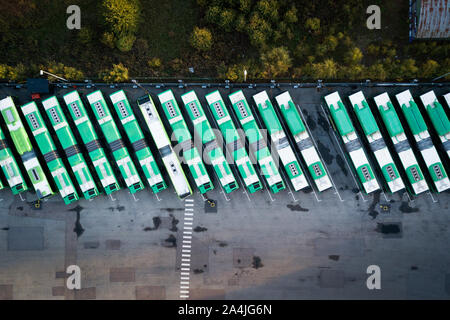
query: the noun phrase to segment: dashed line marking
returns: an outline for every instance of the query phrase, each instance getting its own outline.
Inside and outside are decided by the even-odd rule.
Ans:
[[[192,228],[194,212],[194,199],[185,199],[185,208],[183,220],[183,225],[182,246],[180,258],[181,261],[180,266],[180,296],[179,294],[180,299],[188,299],[189,297],[190,276],[191,258],[191,250]]]

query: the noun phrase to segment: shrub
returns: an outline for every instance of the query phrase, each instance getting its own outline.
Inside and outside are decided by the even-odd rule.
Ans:
[[[200,51],[207,51],[211,49],[213,42],[212,36],[211,32],[207,29],[206,28],[202,28],[194,27],[194,29],[192,33],[191,34],[190,40],[190,44],[196,49]]]

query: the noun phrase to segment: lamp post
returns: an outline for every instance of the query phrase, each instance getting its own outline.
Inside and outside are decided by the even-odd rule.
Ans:
[[[247,72],[246,68],[245,70],[244,68],[244,82],[246,82]]]
[[[40,74],[41,76],[45,74],[48,75],[49,75],[56,78],[57,79],[61,80],[62,81],[68,82],[68,80],[64,78],[58,76],[49,72],[42,70],[40,70]]]

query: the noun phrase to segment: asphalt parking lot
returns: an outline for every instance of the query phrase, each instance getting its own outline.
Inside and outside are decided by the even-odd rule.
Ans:
[[[215,190],[207,193],[207,198],[215,201],[213,209],[196,190],[193,196],[191,238],[186,237],[186,205],[176,197],[172,187],[156,195],[147,188],[133,196],[124,188],[110,197],[103,195],[89,201],[83,200],[66,207],[58,195],[43,203],[41,210],[33,210],[28,202],[33,196],[22,199],[13,197],[8,189],[0,190],[0,298],[89,299],[180,299],[180,269],[183,257],[183,239],[190,239],[188,289],[190,299],[215,298],[245,299],[348,298],[431,298],[446,299],[450,298],[449,209],[449,191],[440,194],[426,193],[413,197],[405,193],[390,194],[383,192],[367,195],[361,193],[327,117],[323,96],[338,90],[345,104],[350,94],[362,90],[369,102],[378,94],[387,92],[392,96],[409,88],[415,98],[433,88],[438,97],[450,92],[450,86],[431,86],[391,87],[371,86],[297,87],[290,85],[262,85],[221,87],[219,91],[229,107],[227,95],[242,87],[249,103],[253,105],[252,96],[265,88],[275,105],[274,96],[287,90],[299,107],[333,182],[333,187],[319,194],[315,188],[297,192],[288,189],[273,195],[266,189],[251,195],[247,194],[243,186],[231,194],[225,194],[215,178]],[[217,89],[214,84],[194,85],[179,84],[167,85],[143,84],[158,105],[156,94],[170,88],[180,104],[180,95],[194,88],[202,104],[206,106],[204,95]],[[123,88],[136,112],[136,99],[145,94],[142,88],[131,85],[112,87],[101,84],[87,89],[84,85],[76,88],[82,96],[96,89],[101,89],[107,101],[109,94]],[[65,289],[63,269],[72,264],[78,264],[82,271],[83,290],[75,292]],[[368,290],[366,286],[366,267],[373,264],[380,265],[383,282],[382,290]],[[17,102],[24,104],[30,100],[26,89],[0,86],[0,98],[10,95],[17,97]],[[74,88],[61,86],[54,88],[53,94],[60,98]]]

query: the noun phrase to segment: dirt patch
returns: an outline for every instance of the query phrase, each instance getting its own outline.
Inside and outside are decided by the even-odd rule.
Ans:
[[[150,231],[157,230],[161,224],[161,219],[158,215],[157,217],[153,217],[153,222],[154,226],[152,227],[145,227],[143,230],[147,232],[148,231]]]
[[[292,205],[293,204],[288,204],[287,207],[288,208],[292,211],[296,211],[305,212],[309,211],[309,209],[301,207],[300,204]]]
[[[164,241],[166,245],[164,246],[169,247],[175,248],[176,246],[177,248],[177,240],[175,236],[171,234],[168,238],[164,240]]]
[[[261,268],[264,266],[261,261],[261,258],[258,256],[253,256],[253,258],[252,267],[256,269]]]
[[[414,208],[409,206],[408,202],[404,201],[403,201],[400,206],[399,209],[402,213],[409,213],[418,212],[419,210],[419,208]]]

